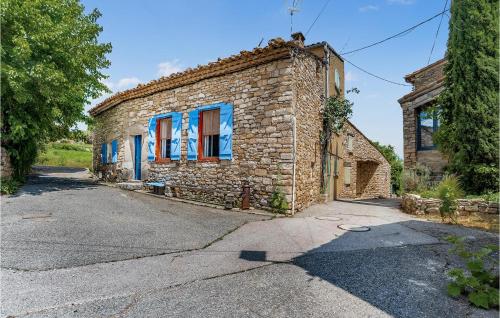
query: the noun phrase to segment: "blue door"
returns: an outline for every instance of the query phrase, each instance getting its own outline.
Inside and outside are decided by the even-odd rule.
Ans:
[[[141,156],[142,140],[142,136],[140,135],[136,135],[134,139],[134,155],[135,161],[134,172],[134,179],[139,180],[141,180]]]

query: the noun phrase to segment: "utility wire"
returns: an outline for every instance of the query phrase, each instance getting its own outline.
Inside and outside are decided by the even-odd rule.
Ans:
[[[412,31],[422,25],[440,16],[442,17],[449,9],[445,9],[445,10],[421,22],[407,29],[389,37],[384,39],[365,46],[360,48],[349,51],[341,54],[341,55],[345,55],[360,51],[369,48],[387,41],[392,39],[406,34]]]
[[[343,58],[345,61],[354,67],[367,74],[384,81],[389,83],[401,86],[413,86],[408,84],[396,82],[386,79],[380,76],[374,74],[356,65],[348,60],[344,58]]]
[[[306,32],[305,36],[307,36],[310,31],[314,25],[326,8],[331,0],[327,0],[323,6],[319,13],[311,25]]]
[[[444,13],[448,4],[448,0],[446,0],[445,3],[443,10],[443,14],[441,16],[439,24],[437,29],[436,32],[431,50],[429,55],[427,64],[429,65],[432,55],[434,50],[438,35],[440,30],[444,15]]]

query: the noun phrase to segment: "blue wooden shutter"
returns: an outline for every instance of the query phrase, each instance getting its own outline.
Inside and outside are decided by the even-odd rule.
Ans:
[[[188,138],[187,160],[197,160],[198,140],[198,124],[199,112],[198,110],[194,110],[190,112],[189,113]]]
[[[219,152],[219,158],[223,160],[232,160],[232,145],[233,123],[233,109],[232,105],[228,104],[221,104],[220,109],[220,119]]]
[[[148,158],[147,156],[148,161],[154,161],[155,159],[155,155],[156,135],[156,117],[152,117],[154,118],[150,118],[148,128]]]
[[[111,147],[112,145],[112,163],[116,163],[118,159],[118,141],[116,140],[112,140]]]
[[[182,113],[176,112],[172,114],[172,130],[171,153],[171,160],[180,160],[181,154],[181,139],[182,117]]]
[[[105,143],[103,143],[101,147],[101,160],[102,164],[106,164],[107,162],[107,144]]]

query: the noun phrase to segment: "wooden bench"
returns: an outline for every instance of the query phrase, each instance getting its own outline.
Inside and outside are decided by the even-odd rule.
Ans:
[[[153,187],[153,193],[157,194],[164,195],[165,191],[165,183],[161,182],[146,182],[145,185],[151,187]]]

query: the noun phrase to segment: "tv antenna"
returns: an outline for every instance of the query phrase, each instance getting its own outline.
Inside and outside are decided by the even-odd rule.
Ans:
[[[293,15],[298,12],[300,11],[298,7],[301,0],[292,0],[292,4],[288,9],[289,14],[290,12],[290,34],[294,33],[293,32]]]

